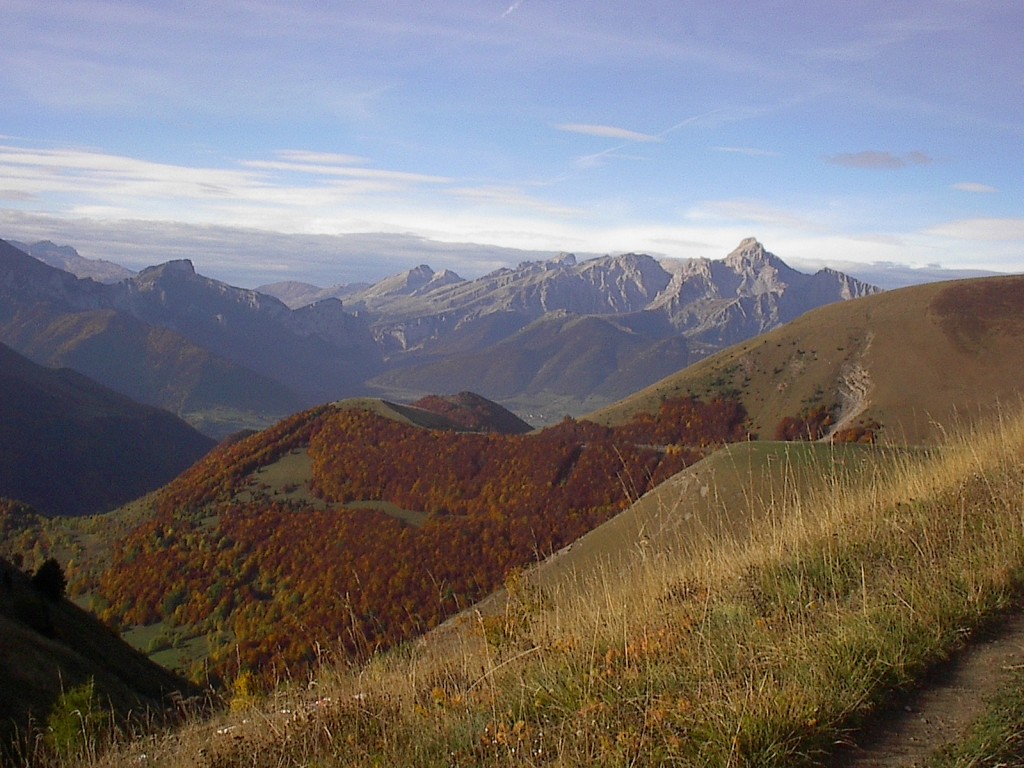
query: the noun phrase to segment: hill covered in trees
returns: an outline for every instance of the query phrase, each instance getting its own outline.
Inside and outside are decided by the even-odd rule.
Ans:
[[[571,419],[536,433],[517,435],[428,429],[361,408],[325,406],[295,416],[239,442],[221,446],[159,493],[151,517],[116,542],[110,561],[91,582],[81,573],[78,589],[92,588],[103,618],[121,627],[159,624],[208,638],[214,671],[234,674],[239,666],[266,672],[313,663],[319,648],[339,644],[345,654],[356,657],[419,634],[492,592],[508,573],[557,550],[615,514],[651,488],[723,443],[747,438],[745,411],[732,400],[664,402],[659,418],[644,418],[614,429]],[[304,468],[277,481],[282,465]]]

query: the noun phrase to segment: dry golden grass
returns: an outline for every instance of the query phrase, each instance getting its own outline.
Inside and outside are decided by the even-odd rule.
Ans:
[[[607,567],[593,566],[587,579],[553,580],[541,588],[521,575],[510,579],[504,608],[490,615],[468,612],[439,633],[350,669],[326,663],[311,684],[285,684],[267,696],[237,695],[235,706],[213,720],[199,721],[169,734],[123,744],[95,759],[62,765],[254,766],[572,766],[675,765],[776,766],[826,763],[831,750],[896,691],[912,684],[1003,612],[1017,609],[1024,584],[1024,418],[1014,415],[957,438],[929,453],[892,452],[869,472],[847,477],[822,464],[819,484],[782,482],[758,492],[762,523],[735,535],[724,527],[658,547],[650,544]]]
[[[737,392],[749,414],[754,432],[769,440],[781,418],[802,413],[810,405],[840,405],[840,418],[877,421],[883,425],[882,438],[891,444],[936,444],[942,440],[942,431],[967,418],[982,420],[995,416],[1001,402],[1015,402],[1020,388],[1020,372],[1024,366],[1024,275],[914,286],[819,308],[775,330],[729,348],[590,416],[599,422],[614,424],[626,422],[637,412],[656,412],[662,398],[691,395],[704,399],[722,392]]]

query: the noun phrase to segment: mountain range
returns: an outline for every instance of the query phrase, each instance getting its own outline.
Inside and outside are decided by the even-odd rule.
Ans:
[[[470,387],[546,424],[563,414],[549,410],[553,404],[574,415],[619,399],[721,349],[781,325],[815,307],[878,292],[876,288],[827,269],[809,276],[792,269],[752,238],[743,241],[726,259],[662,263],[647,255],[608,256],[581,262],[566,253],[546,262],[527,263],[466,282],[449,273],[436,274],[424,266],[393,280],[346,295],[346,306],[366,314],[375,337],[396,365],[368,382],[385,396],[407,396],[425,391],[451,391]]]
[[[522,263],[515,268],[504,268],[473,280],[465,280],[449,270],[435,272],[426,264],[368,286],[336,286],[327,290],[308,285],[304,291],[294,283],[263,285],[257,290],[280,297],[294,307],[331,297],[342,299],[349,310],[369,315],[372,332],[387,354],[431,351],[432,347],[446,345],[449,334],[458,333],[485,316],[506,314],[516,319],[504,328],[521,328],[552,314],[625,318],[628,328],[642,328],[650,335],[682,334],[705,351],[764,331],[822,304],[875,293],[878,289],[826,268],[810,276],[792,269],[753,238],[747,239],[722,260],[659,261],[650,256],[631,253],[579,261],[571,254],[561,254],[548,261]]]
[[[197,275],[188,260],[158,265],[113,284],[104,284],[51,267],[0,240],[0,340],[35,361],[53,367],[70,367],[138,401],[165,407],[213,435],[223,435],[247,426],[260,426],[311,404],[358,392],[366,376],[378,369],[376,347],[360,320],[341,310],[340,301],[327,301],[293,311],[272,296],[240,289]]]
[[[566,413],[577,414],[608,404],[714,352],[787,322],[814,307],[879,291],[831,269],[809,275],[793,270],[751,238],[722,260],[662,261],[636,253],[577,261],[571,253],[500,269],[472,280],[424,265],[370,284],[326,288],[290,283],[242,289],[199,275],[190,260],[173,261],[122,276],[105,264],[94,271],[105,283],[51,266],[55,262],[82,273],[84,260],[70,248],[45,242],[18,248],[0,240],[0,340],[41,365],[70,367],[138,401],[167,408],[208,434],[221,437],[242,428],[262,427],[304,407],[368,393],[408,401],[433,393],[472,390],[504,404],[535,423],[551,423]]]
[[[132,511],[113,546],[104,551],[70,545],[61,554],[76,561],[76,578],[101,600],[105,617],[117,625],[173,626],[182,647],[210,647],[222,670],[242,658],[255,668],[286,659],[299,665],[309,659],[299,626],[339,637],[338,616],[360,628],[348,641],[351,654],[417,634],[500,584],[505,572],[558,549],[726,442],[829,439],[835,447],[848,442],[900,445],[937,443],[943,434],[1012,400],[1019,390],[1024,277],[1009,277],[918,286],[824,306],[761,336],[739,343],[581,420],[570,420],[524,435],[525,425],[476,395],[427,399],[411,407],[366,397],[306,410],[246,439],[223,444]],[[52,536],[43,529],[20,534],[23,547]],[[308,598],[332,591],[349,598]]]

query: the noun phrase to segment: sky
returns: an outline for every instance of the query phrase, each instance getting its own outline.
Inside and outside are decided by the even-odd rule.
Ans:
[[[187,254],[202,273],[246,286],[286,279],[326,284],[377,279],[423,261],[473,278],[522,254],[642,252],[672,258],[722,257],[751,235],[790,264],[876,264],[1024,272],[1024,3],[1020,0],[865,0],[852,3],[658,0],[385,0],[356,2],[243,0],[145,1],[0,0],[0,237],[28,241],[48,239],[135,269]]]

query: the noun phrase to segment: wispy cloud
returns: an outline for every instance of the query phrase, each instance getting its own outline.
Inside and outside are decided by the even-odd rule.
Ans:
[[[987,184],[972,182],[963,182],[950,185],[952,189],[959,191],[971,193],[986,194],[998,192],[996,188]]]
[[[857,63],[879,58],[891,49],[912,43],[923,36],[928,36],[959,29],[962,23],[961,19],[941,19],[928,17],[919,19],[902,19],[868,25],[864,29],[851,31],[842,42],[835,45],[810,49],[806,53],[810,58],[848,63]]]
[[[1024,243],[1024,218],[973,218],[954,221],[939,225],[926,230],[926,234],[965,240],[969,240],[985,242],[1001,242],[1019,241]]]
[[[284,160],[296,163],[340,165],[365,164],[369,162],[367,158],[355,155],[317,152],[305,150],[280,150],[275,154]]]
[[[275,160],[241,160],[232,167],[221,168],[170,164],[82,149],[39,149],[0,145],[0,178],[5,179],[4,198],[11,200],[36,198],[48,195],[75,194],[83,196],[81,205],[99,210],[132,202],[137,205],[159,200],[199,201],[210,200],[227,200],[298,205],[313,202],[316,196],[324,203],[324,188],[302,180],[301,175],[335,179],[330,191],[356,193],[385,189],[404,189],[424,185],[443,185],[451,183],[451,178],[416,172],[366,167],[367,160],[361,157],[294,150],[278,152]]]
[[[517,188],[500,186],[486,186],[457,188],[450,191],[453,196],[465,200],[483,204],[493,204],[503,208],[518,208],[560,217],[573,216],[581,212],[578,209],[546,201],[527,195]]]
[[[263,185],[256,175],[238,170],[181,166],[80,149],[39,149],[0,145],[0,173],[8,187],[23,194],[35,195],[73,193],[97,197],[107,195],[134,197],[175,196],[183,198],[206,199],[225,196],[233,190],[258,188]]]
[[[712,120],[731,119],[724,116],[725,110],[718,109],[688,117],[655,134],[646,134],[610,126],[582,124],[566,124],[555,127],[560,130],[602,137],[619,139],[620,143],[599,152],[578,157],[576,163],[578,168],[585,170],[601,166],[607,158],[611,158],[636,160],[641,158],[635,155],[623,154],[622,150],[636,143],[661,143],[671,134],[689,125]]]
[[[522,4],[523,0],[516,0],[501,14],[500,19],[505,19],[517,10]]]
[[[826,161],[832,164],[847,167],[874,170],[889,170],[900,169],[913,166],[927,165],[933,162],[932,158],[920,151],[913,151],[902,155],[898,155],[887,151],[864,151],[855,153],[842,153],[825,157]]]
[[[556,124],[556,130],[604,138],[609,138],[634,142],[657,142],[662,141],[661,136],[643,133],[623,128],[605,125],[587,124]]]
[[[446,184],[452,181],[449,177],[438,176],[411,172],[369,168],[335,164],[292,162],[283,160],[277,161],[245,160],[240,164],[246,168],[273,171],[295,172],[313,175],[338,177],[410,184]]]
[[[741,222],[784,228],[797,231],[815,231],[820,228],[804,215],[783,209],[758,200],[734,199],[732,200],[713,200],[702,203],[689,212],[688,218],[696,221],[709,220]]]

